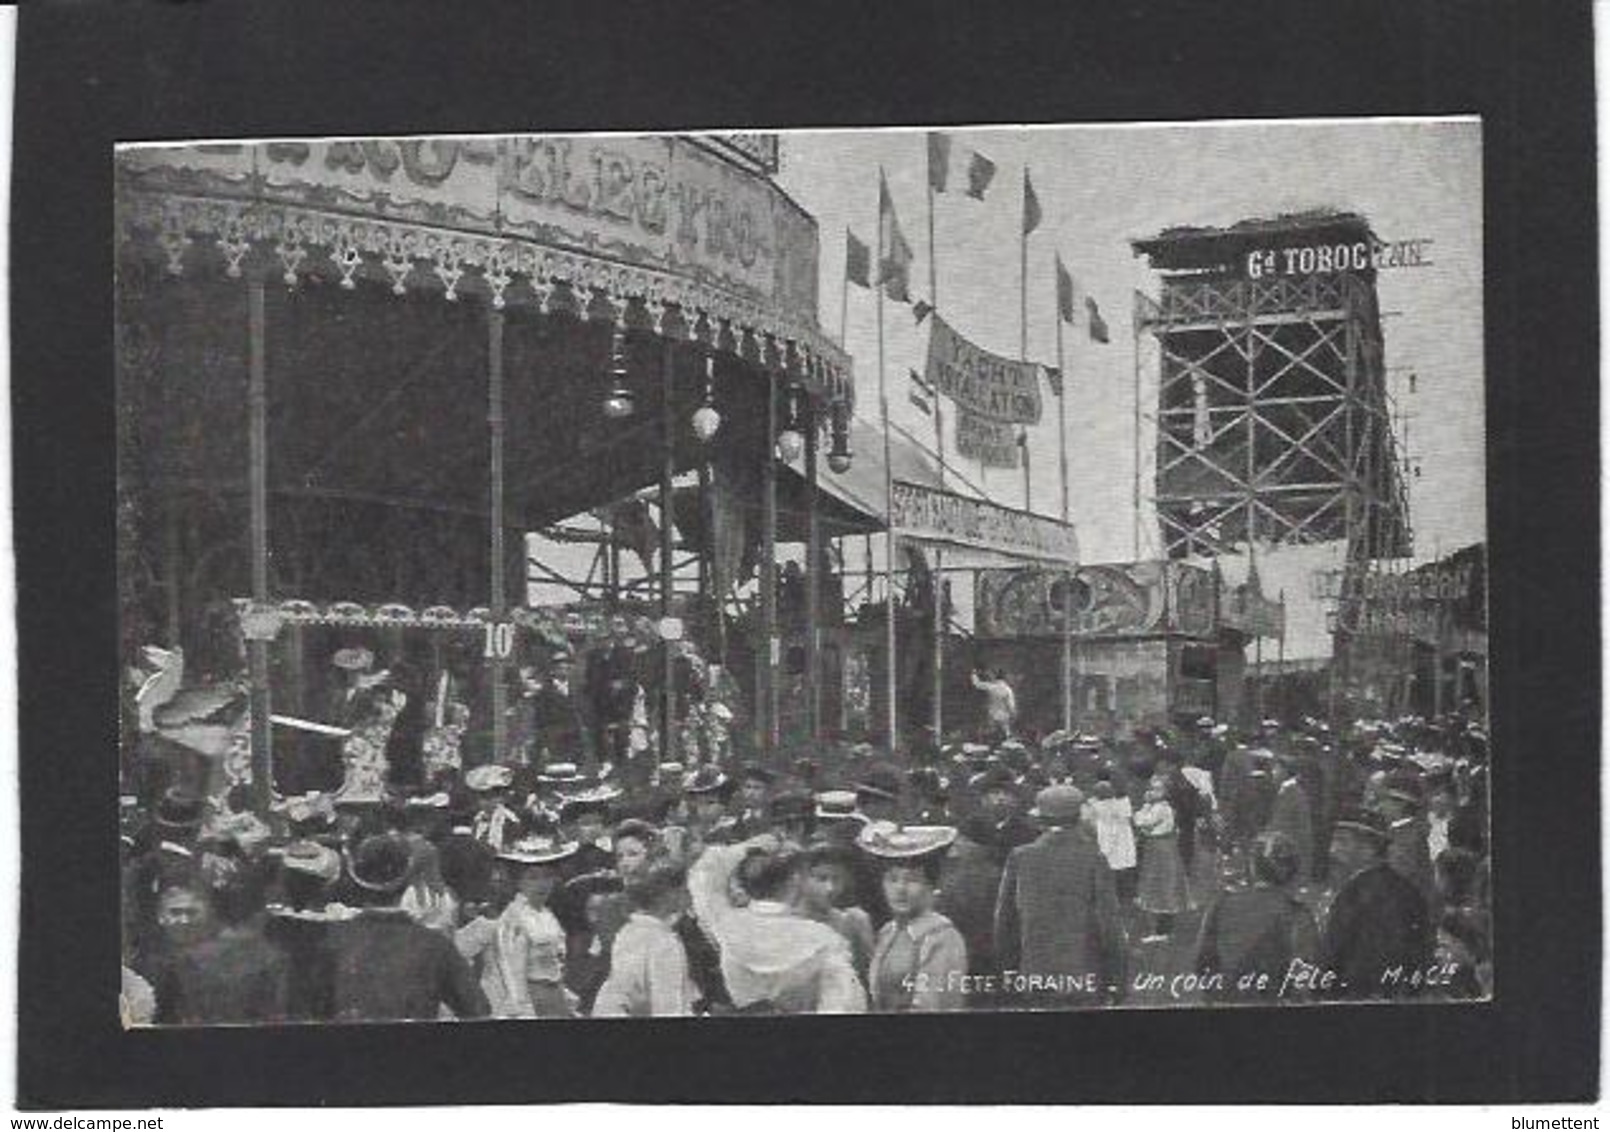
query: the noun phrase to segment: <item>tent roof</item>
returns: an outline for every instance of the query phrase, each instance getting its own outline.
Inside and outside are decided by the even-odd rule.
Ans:
[[[820,489],[855,514],[859,520],[858,533],[883,530],[887,523],[884,448],[881,427],[855,417],[851,422],[850,445],[853,457],[851,467],[841,474],[826,468],[824,458],[818,480]],[[940,480],[936,464],[925,449],[896,430],[891,430],[889,448],[893,478],[938,488]],[[788,470],[803,483],[803,462],[797,460]]]

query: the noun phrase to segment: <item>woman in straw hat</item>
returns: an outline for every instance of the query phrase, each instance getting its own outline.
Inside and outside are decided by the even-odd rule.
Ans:
[[[567,939],[555,914],[546,905],[563,879],[563,867],[578,847],[553,835],[534,834],[518,840],[498,855],[511,872],[517,892],[499,918],[494,946],[487,959],[483,986],[490,981],[498,990],[493,1007],[502,1017],[566,1017],[574,1015],[575,1002],[563,983]]]
[[[892,918],[879,930],[872,954],[868,981],[874,1010],[885,1012],[927,1012],[965,1009],[967,954],[964,939],[949,919],[934,910],[943,857],[957,836],[954,828],[941,826],[894,829],[873,825],[864,830],[857,845],[881,865],[881,888]]]

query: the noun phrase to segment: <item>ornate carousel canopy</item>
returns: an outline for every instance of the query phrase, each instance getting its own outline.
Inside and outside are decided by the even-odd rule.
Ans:
[[[700,338],[756,361],[777,365],[822,398],[850,403],[854,387],[849,358],[818,328],[818,237],[815,221],[764,175],[776,161],[749,136],[527,136],[128,147],[117,154],[119,224],[126,256],[146,254],[174,275],[213,271],[238,278],[250,263],[280,273],[291,286],[311,275],[353,290],[360,279],[384,281],[399,296],[423,290],[454,302],[462,295],[481,295],[495,307],[557,308],[626,325],[629,308],[645,313],[661,333]]]

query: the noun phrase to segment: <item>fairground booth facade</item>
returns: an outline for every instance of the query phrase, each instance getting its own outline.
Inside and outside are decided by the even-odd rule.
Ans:
[[[782,694],[777,541],[797,540],[808,576],[830,559],[822,540],[878,526],[861,510],[817,491],[820,464],[848,472],[854,389],[848,358],[819,331],[816,222],[774,185],[776,138],[725,135],[300,142],[127,148],[117,154],[120,593],[125,660],[137,682],[183,685],[152,712],[126,711],[125,750],[147,741],[227,749],[227,776],[266,808],[275,793],[356,788],[339,706],[377,682],[403,693],[366,741],[395,758],[483,761],[535,754],[518,707],[539,683],[585,687],[595,700],[576,725],[591,760],[650,750],[650,761],[696,760],[741,727],[764,747],[778,742]],[[526,600],[529,535],[590,514],[599,552],[572,602],[537,607]],[[821,728],[819,633],[800,632],[803,730]],[[819,606],[831,586],[801,585],[800,625],[832,623]],[[759,581],[739,632],[726,597],[745,577]],[[621,586],[620,546],[641,553],[647,581]],[[325,750],[339,735],[347,768]]]

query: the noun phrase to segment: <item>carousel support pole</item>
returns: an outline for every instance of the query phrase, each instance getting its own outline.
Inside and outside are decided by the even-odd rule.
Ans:
[[[865,591],[864,603],[870,604],[873,600],[874,594],[874,585],[872,535],[870,533],[864,536],[863,547]]]
[[[808,735],[813,742],[820,738],[820,629],[823,552],[818,507],[818,443],[817,412],[814,401],[807,399],[806,418],[804,423],[807,532],[805,682]]]
[[[506,568],[504,539],[505,510],[504,455],[504,314],[494,308],[489,312],[488,367],[488,414],[490,454],[490,602],[493,625],[501,624],[507,616]],[[497,647],[501,635],[494,632],[487,650],[491,683],[492,734],[492,761],[501,762],[507,749],[508,709],[504,658]]]
[[[710,458],[710,446],[706,441],[700,454],[700,501],[702,522],[709,555],[709,584],[711,601],[714,657],[713,663],[724,670],[726,663],[726,606],[728,581],[723,570],[717,529],[716,470]],[[707,389],[713,384],[713,360],[706,354],[705,361]]]
[[[661,362],[662,376],[661,406],[662,460],[659,488],[660,527],[659,566],[659,611],[663,620],[673,615],[674,579],[674,543],[672,522],[675,469],[675,416],[674,411],[675,349],[671,338],[662,340]],[[660,708],[658,756],[660,763],[674,760],[674,740],[675,700],[673,655],[671,643],[661,638],[662,689]]]
[[[701,610],[709,610],[712,593],[712,554],[713,546],[707,512],[707,502],[710,490],[710,470],[708,462],[701,458],[697,470],[698,505],[700,509],[699,527],[703,533],[697,556],[697,588]]]
[[[164,525],[163,578],[166,603],[166,637],[169,647],[181,646],[182,610],[182,587],[180,574],[181,536],[177,487],[170,482],[164,491]]]
[[[249,386],[248,390],[249,440],[250,542],[253,602],[259,606],[269,602],[267,487],[267,407],[266,398],[265,295],[262,277],[253,277],[248,283]],[[269,672],[269,640],[254,632],[248,642],[252,790],[253,808],[259,817],[267,817],[273,798],[271,732],[271,702]]]
[[[931,702],[931,721],[936,756],[943,743],[944,647],[947,624],[944,583],[943,550],[939,544],[933,544],[932,592],[933,596],[931,668],[932,681]],[[935,195],[933,178],[931,174],[927,186],[927,201],[930,301],[936,311],[939,306],[935,225]],[[938,467],[938,486],[942,492],[946,487],[946,457],[944,427],[943,396],[936,387],[931,395]]]
[[[776,452],[778,429],[776,400],[778,391],[777,369],[768,364],[766,374],[766,423],[765,444],[762,456],[762,533],[763,541],[761,570],[761,679],[757,690],[760,694],[757,714],[760,718],[764,750],[775,750],[779,737],[779,698],[776,545],[777,522],[776,479]]]

